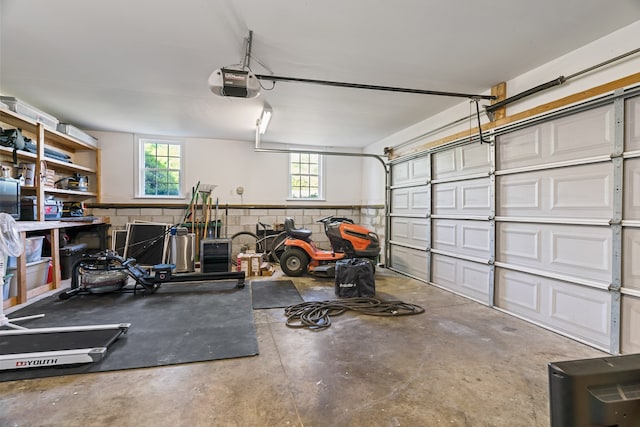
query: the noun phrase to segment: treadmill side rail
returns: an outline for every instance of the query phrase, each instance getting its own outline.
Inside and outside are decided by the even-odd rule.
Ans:
[[[87,331],[110,330],[119,330],[123,333],[126,333],[131,324],[129,323],[120,323],[118,324],[108,324],[88,325],[76,326],[60,327],[38,328],[33,328],[21,330],[10,329],[8,330],[0,330],[0,336],[21,335],[33,334],[35,335],[53,333]]]
[[[24,368],[47,367],[51,366],[75,364],[93,363],[99,361],[106,355],[107,349],[106,347],[79,349],[44,352],[39,352],[16,354],[0,355],[0,370],[20,369]]]
[[[47,367],[59,365],[72,365],[98,362],[105,357],[108,347],[123,334],[125,334],[131,325],[130,323],[111,324],[27,329],[0,331],[0,371],[28,368]]]

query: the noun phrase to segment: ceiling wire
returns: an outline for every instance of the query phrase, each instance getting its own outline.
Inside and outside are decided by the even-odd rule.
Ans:
[[[478,129],[479,139],[481,144],[484,143],[491,143],[491,141],[489,140],[485,140],[483,134],[482,125],[481,127],[480,113],[479,100],[480,99],[476,98],[471,101],[475,102],[477,119]]]
[[[255,73],[251,67],[251,58],[260,65],[270,73],[274,72],[262,62],[258,59],[252,55],[252,47],[253,31],[250,29],[248,37],[245,38],[245,52],[242,64],[243,70],[248,70],[255,75]],[[268,91],[273,90],[276,84],[275,80],[270,88],[265,87],[259,79],[257,79],[258,83],[263,90]]]

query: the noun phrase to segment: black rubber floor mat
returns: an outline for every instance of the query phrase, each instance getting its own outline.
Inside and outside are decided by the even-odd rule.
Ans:
[[[258,355],[258,347],[249,287],[237,288],[235,282],[165,284],[154,294],[143,296],[130,293],[79,295],[65,301],[59,300],[55,294],[12,313],[7,317],[12,318],[44,313],[44,318],[20,322],[23,327],[33,328],[123,323],[131,323],[131,327],[110,346],[106,356],[99,362],[70,367],[30,368],[0,371],[0,381],[6,381],[73,374],[158,366]]]
[[[282,308],[304,302],[295,286],[291,280],[277,280],[265,281],[261,280],[251,282],[253,309]]]

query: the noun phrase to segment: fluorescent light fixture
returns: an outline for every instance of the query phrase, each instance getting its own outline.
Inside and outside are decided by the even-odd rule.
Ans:
[[[265,103],[263,109],[261,117],[260,117],[258,126],[259,128],[259,134],[261,135],[265,134],[266,131],[271,119],[273,111],[272,110],[271,106],[269,104]]]

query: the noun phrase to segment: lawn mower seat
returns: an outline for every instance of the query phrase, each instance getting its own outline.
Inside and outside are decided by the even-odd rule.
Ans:
[[[295,228],[294,219],[289,217],[285,218],[284,226],[285,230],[288,235],[305,241],[309,241],[311,234],[312,236],[312,231],[308,229],[302,228]]]

